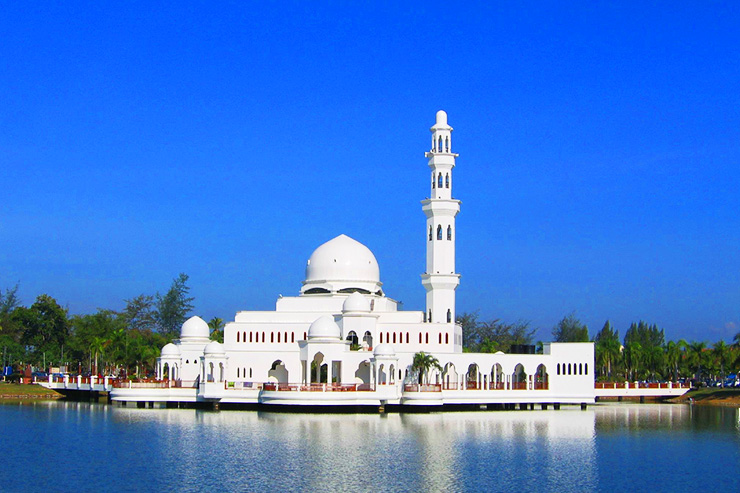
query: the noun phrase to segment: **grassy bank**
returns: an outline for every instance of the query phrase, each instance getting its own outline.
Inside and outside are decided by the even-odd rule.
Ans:
[[[695,404],[706,405],[731,406],[740,407],[740,389],[734,388],[707,388],[690,391],[679,397],[670,400],[669,402],[684,403],[691,401]]]
[[[19,384],[0,382],[0,399],[55,399],[63,396],[62,395],[54,391],[35,384],[30,385],[26,384]]]

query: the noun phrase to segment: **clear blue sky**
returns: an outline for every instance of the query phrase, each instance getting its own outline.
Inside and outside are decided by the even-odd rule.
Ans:
[[[377,256],[387,294],[404,302],[405,309],[423,309],[424,219],[419,202],[430,193],[425,153],[436,110],[447,110],[458,158],[454,195],[463,202],[458,221],[458,312],[480,310],[481,317],[531,321],[545,340],[555,322],[573,310],[595,332],[609,318],[623,336],[630,322],[642,319],[665,328],[668,337],[704,340],[731,339],[740,329],[740,8],[737,2],[608,2],[505,4],[489,2],[463,7],[432,2],[195,3],[10,3],[0,17],[0,290],[20,283],[21,300],[28,305],[41,293],[49,293],[73,313],[122,308],[124,299],[165,290],[180,271],[189,274],[198,315],[232,320],[236,310],[273,309],[277,294],[297,295],[308,256],[320,244],[343,232],[366,244]]]

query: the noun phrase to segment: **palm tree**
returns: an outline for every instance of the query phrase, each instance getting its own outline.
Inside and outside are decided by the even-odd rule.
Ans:
[[[618,339],[612,338],[606,338],[599,340],[596,344],[596,352],[599,365],[601,366],[604,374],[606,374],[608,380],[611,380],[613,366],[619,356],[621,346]]]
[[[104,338],[96,336],[91,339],[90,345],[90,352],[94,354],[94,359],[95,363],[93,372],[96,376],[98,373],[98,356],[103,354],[106,344],[108,341]]]
[[[668,341],[665,347],[665,353],[666,361],[668,368],[668,373],[673,375],[673,380],[675,383],[678,379],[678,369],[682,354],[681,346],[677,343],[673,341]]]
[[[422,384],[426,377],[429,370],[436,369],[441,372],[442,368],[437,358],[429,354],[422,352],[417,352],[414,356],[411,369],[417,371],[419,376],[419,384]]]
[[[695,380],[701,380],[702,365],[704,358],[704,351],[706,348],[706,342],[696,342],[696,341],[689,344],[687,354],[689,361],[690,365],[695,369]]]
[[[211,339],[223,343],[223,333],[222,329],[224,325],[223,319],[217,317],[213,317],[208,323],[208,325],[211,330]]]
[[[724,387],[725,373],[725,365],[727,362],[730,351],[730,347],[722,339],[713,345],[713,354],[720,365],[720,376],[722,383],[722,387]]]
[[[632,342],[627,345],[624,352],[625,364],[625,372],[628,374],[629,380],[636,380],[638,377],[643,357],[643,353],[642,346],[636,342]]]

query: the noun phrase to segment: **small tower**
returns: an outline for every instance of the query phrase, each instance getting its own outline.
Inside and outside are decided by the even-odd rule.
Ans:
[[[447,123],[447,114],[441,110],[436,113],[436,124],[431,128],[432,136],[432,149],[425,153],[431,172],[431,198],[422,201],[422,209],[426,216],[426,240],[427,246],[426,271],[422,276],[422,283],[426,291],[426,321],[432,323],[455,323],[455,291],[459,283],[460,275],[455,272],[455,242],[456,238],[455,219],[460,210],[460,201],[452,198],[452,171],[455,165],[455,160],[458,155],[452,152],[451,136],[452,128]]]

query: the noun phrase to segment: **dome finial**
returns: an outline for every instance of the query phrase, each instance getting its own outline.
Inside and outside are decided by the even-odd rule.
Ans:
[[[442,126],[446,126],[447,124],[447,113],[443,110],[439,110],[436,114],[436,125]]]

